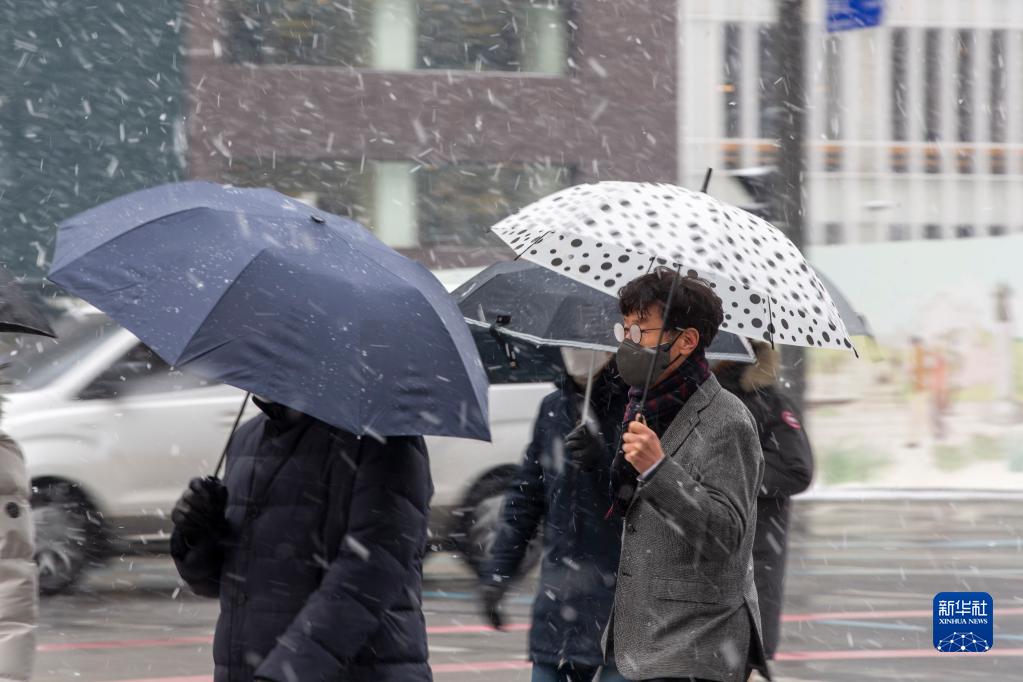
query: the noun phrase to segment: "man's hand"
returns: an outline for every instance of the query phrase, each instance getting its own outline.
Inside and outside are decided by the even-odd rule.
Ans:
[[[176,527],[186,534],[203,533],[219,534],[225,525],[225,511],[227,500],[227,491],[220,479],[209,477],[204,478],[193,478],[172,511],[171,518]]]
[[[493,628],[497,630],[503,630],[505,621],[500,607],[500,603],[503,597],[503,590],[499,587],[495,585],[485,585],[480,588],[480,595],[482,615]]]
[[[629,425],[627,432],[622,435],[624,457],[641,476],[647,473],[661,461],[664,457],[660,441],[655,432],[639,421],[632,421]]]
[[[564,441],[564,447],[570,461],[584,471],[591,471],[597,468],[605,457],[605,448],[598,435],[593,432],[589,424],[580,424],[567,435]]]

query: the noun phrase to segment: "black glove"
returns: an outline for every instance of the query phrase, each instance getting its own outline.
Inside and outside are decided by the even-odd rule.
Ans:
[[[599,436],[589,424],[580,424],[568,434],[564,441],[565,450],[569,461],[583,471],[592,471],[599,467],[605,458],[605,448]]]
[[[500,604],[504,594],[504,590],[499,586],[491,584],[487,584],[480,588],[481,611],[484,618],[495,630],[503,630],[505,622],[501,609]]]
[[[219,478],[212,477],[198,478],[193,478],[172,511],[171,518],[176,528],[186,535],[190,536],[210,534],[221,535],[226,529],[225,511],[227,500],[227,490]]]

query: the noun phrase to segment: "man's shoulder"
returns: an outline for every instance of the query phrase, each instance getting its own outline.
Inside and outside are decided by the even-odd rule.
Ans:
[[[749,430],[751,434],[757,434],[753,422],[753,418],[745,403],[738,397],[729,391],[721,389],[714,396],[701,413],[701,420],[718,422],[723,428]]]

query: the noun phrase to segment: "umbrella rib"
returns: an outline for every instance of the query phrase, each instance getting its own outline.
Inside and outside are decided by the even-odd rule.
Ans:
[[[524,256],[527,251],[540,243],[544,239],[548,236],[554,233],[554,230],[548,230],[535,239],[524,247],[521,253],[517,253],[514,260],[518,260]]]
[[[212,313],[223,301],[226,297],[237,284],[240,279],[253,265],[260,257],[268,251],[268,247],[263,247],[250,258],[248,263],[235,275],[231,282],[220,294],[210,307],[204,316],[202,321],[196,328],[196,332],[207,321]],[[215,347],[186,359],[184,357],[178,358],[179,363],[171,362],[169,364],[176,366],[189,363],[233,341],[233,339],[230,341],[226,341],[219,344]],[[183,347],[181,352],[182,356],[191,344],[195,337],[195,331],[193,333]]]

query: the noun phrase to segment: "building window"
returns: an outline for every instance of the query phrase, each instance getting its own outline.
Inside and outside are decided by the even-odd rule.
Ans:
[[[566,71],[569,23],[567,2],[560,0],[418,0],[418,32],[417,41],[418,67],[429,69],[466,69],[480,71],[518,71],[560,74]]]
[[[352,217],[370,229],[383,241],[394,248],[405,249],[428,265],[442,267],[469,265],[477,255],[501,249],[500,242],[489,230],[490,226],[524,206],[571,184],[573,173],[568,166],[515,163],[500,164],[462,163],[439,166],[423,166],[410,161],[263,159],[236,159],[219,180],[242,186],[268,186],[329,212]]]
[[[967,224],[958,224],[955,229],[955,234],[956,238],[970,238],[975,236],[975,229],[973,225]]]
[[[845,243],[844,227],[841,223],[833,222],[829,222],[824,225],[825,231],[824,229],[825,245],[835,245]]]
[[[924,93],[925,97],[924,118],[924,139],[928,142],[938,142],[941,138],[941,73],[942,69],[941,60],[941,43],[942,33],[941,29],[926,29],[925,36]]]
[[[772,24],[764,24],[759,27],[757,37],[759,60],[759,136],[764,139],[773,139],[776,135],[776,117],[774,113],[775,102],[774,91],[774,82],[777,77],[777,68],[778,60],[776,55],[774,38],[775,30]]]
[[[975,48],[973,30],[960,30],[957,34],[957,63],[955,85],[957,101],[957,140],[964,143],[974,142],[974,125],[973,112],[974,84],[973,69]],[[957,154],[957,165],[959,173],[973,173],[973,149],[969,147],[961,147]]]
[[[993,174],[1005,174],[1007,170],[1007,161],[1004,149],[997,146],[1006,143],[1007,116],[1006,103],[1007,75],[1005,66],[1006,48],[1006,30],[993,30],[990,36],[990,72],[989,115],[990,140],[994,145],[990,151],[990,169]]]
[[[1008,232],[1006,225],[990,225],[988,231],[989,236],[996,237],[1005,236]]]
[[[924,68],[924,138],[926,142],[935,143],[941,141],[941,80],[942,68],[941,51],[942,29],[927,29],[925,33]],[[925,147],[925,172],[930,173],[940,173],[942,169],[940,146],[933,144]]]
[[[842,58],[841,49],[843,44],[837,37],[829,36],[825,38],[824,49],[824,78],[825,82],[824,137],[830,141],[836,141],[842,139]],[[835,144],[825,144],[825,153],[824,166],[826,171],[840,171],[842,164],[842,146]]]
[[[227,28],[226,45],[229,58],[238,63],[365,67],[371,59],[370,38],[372,30],[373,0],[353,0],[343,9],[336,3],[308,2],[304,0],[223,0],[223,16]]]
[[[888,230],[888,237],[890,241],[903,241],[911,239],[911,227],[907,224],[898,223],[900,224],[890,224]]]
[[[930,240],[938,240],[943,238],[942,229],[941,225],[937,224],[926,224],[924,227],[924,238]]]
[[[292,64],[397,70],[428,69],[531,72],[558,75],[566,74],[570,33],[569,0],[348,0],[339,3],[322,0],[223,0],[229,57],[236,62],[268,64]]]
[[[892,29],[891,43],[892,66],[890,75],[891,93],[891,133],[893,141],[904,142],[909,140],[908,72],[909,36],[907,28],[898,27]],[[898,173],[909,172],[909,148],[904,145],[893,145],[891,149],[891,169]]]
[[[417,192],[416,200],[419,243],[426,248],[474,248],[496,244],[490,226],[524,206],[571,184],[571,172],[567,167],[517,163],[503,164],[464,163],[444,166],[424,166],[415,173]]]
[[[781,114],[775,90],[778,86],[779,55],[777,54],[775,37],[778,29],[772,24],[764,24],[759,27],[758,34],[759,72],[759,137],[770,142],[761,144],[759,162],[763,165],[774,165],[777,155],[777,148],[774,142],[778,135],[778,119]]]
[[[219,181],[240,186],[270,187],[290,196],[297,198],[328,212],[352,218],[367,225],[370,221],[373,213],[373,169],[357,160],[303,160],[291,158],[265,157],[261,158],[241,158],[232,160],[231,166],[220,174]]]
[[[729,138],[737,138],[742,137],[740,96],[742,60],[742,25],[735,23],[725,23],[724,28],[724,50],[723,75],[721,89],[723,94],[725,114],[725,136]]]

